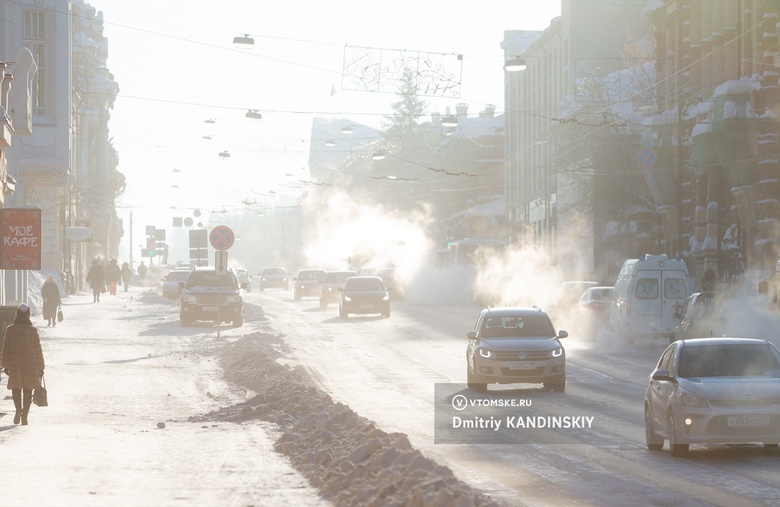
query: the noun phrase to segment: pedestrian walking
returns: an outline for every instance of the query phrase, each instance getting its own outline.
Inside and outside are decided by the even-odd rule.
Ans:
[[[130,282],[132,278],[132,269],[128,262],[124,262],[121,269],[121,277],[123,284],[125,293],[127,292],[129,287]]]
[[[56,326],[57,318],[57,311],[61,304],[59,288],[54,280],[53,275],[48,275],[46,280],[43,285],[41,291],[43,302],[42,312],[43,314],[43,318],[47,320],[47,326]]]
[[[87,282],[93,290],[93,303],[100,301],[100,295],[103,290],[105,285],[104,272],[102,267],[97,259],[94,259],[86,277]]]
[[[140,280],[140,284],[141,286],[145,286],[145,277],[147,273],[147,268],[143,262],[142,260],[137,270]]]
[[[121,277],[121,272],[118,263],[116,259],[111,259],[106,269],[106,276],[110,295],[116,295],[117,285]]]
[[[7,384],[7,389],[11,390],[15,409],[14,424],[28,425],[28,415],[32,402],[33,390],[40,387],[45,365],[38,332],[30,320],[30,307],[26,304],[22,304],[17,308],[14,322],[6,328],[2,352],[2,368],[8,377]]]

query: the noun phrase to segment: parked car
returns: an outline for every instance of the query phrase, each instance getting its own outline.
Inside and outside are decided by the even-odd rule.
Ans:
[[[251,278],[248,271],[242,268],[238,268],[234,270],[238,279],[240,287],[246,291],[251,293]]]
[[[780,376],[780,350],[767,340],[751,338],[700,338],[673,342],[665,349],[649,379],[644,401],[646,445],[651,450],[661,449],[667,439],[672,456],[682,456],[688,452],[690,444],[737,444],[760,443],[768,447],[777,447],[780,440]]]
[[[381,278],[377,276],[354,276],[347,278],[343,288],[339,288],[339,316],[347,319],[350,313],[359,314],[380,314],[385,318],[389,318],[391,313],[390,300],[390,295]]]
[[[338,302],[339,296],[339,289],[344,287],[347,278],[358,275],[354,270],[343,270],[341,271],[327,271],[320,286],[319,301],[320,308],[326,308],[329,303]]]
[[[486,390],[488,383],[508,384],[517,383],[542,383],[547,388],[557,391],[564,391],[566,378],[565,367],[565,351],[559,340],[569,336],[563,329],[556,333],[548,314],[538,308],[528,307],[501,307],[482,309],[473,330],[467,334],[468,342],[466,353],[468,388],[480,391]]]
[[[716,310],[716,303],[719,293],[715,292],[697,292],[686,298],[677,317],[681,319],[675,330],[675,334],[669,341],[693,338],[722,336],[725,331],[725,322],[722,314]]]
[[[184,290],[184,286],[191,273],[191,269],[187,268],[183,269],[174,268],[163,278],[162,285],[162,295],[167,298],[172,299],[178,299],[183,291]]]
[[[285,269],[280,267],[267,267],[262,270],[259,279],[259,290],[262,291],[268,288],[276,288],[286,290],[288,290],[290,284],[288,275]]]
[[[599,286],[600,284],[594,281],[589,281],[571,280],[562,282],[560,287],[559,304],[563,307],[570,307],[579,301],[587,289]]]
[[[303,297],[318,297],[320,292],[320,285],[325,275],[326,271],[323,269],[302,269],[294,279],[293,277],[293,294],[295,300],[299,300]]]
[[[243,299],[236,275],[232,269],[228,269],[226,274],[217,274],[215,267],[198,267],[190,273],[180,300],[180,322],[182,327],[187,327],[198,321],[232,322],[232,326],[239,327],[243,325],[244,310]]]

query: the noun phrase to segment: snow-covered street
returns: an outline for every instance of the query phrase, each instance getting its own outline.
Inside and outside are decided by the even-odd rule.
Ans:
[[[45,376],[49,393],[49,407],[32,406],[28,426],[13,426],[13,403],[3,374],[0,407],[0,454],[4,467],[2,506],[87,506],[190,505],[328,505],[272,446],[278,435],[272,425],[255,419],[238,423],[220,421],[200,422],[189,419],[245,400],[245,390],[228,387],[213,351],[249,328],[222,330],[218,341],[216,328],[180,329],[176,309],[154,294],[134,287],[129,293],[103,294],[100,303],[93,304],[91,294],[81,294],[64,299],[64,322],[50,329],[38,314],[32,318],[38,326],[47,367]]]

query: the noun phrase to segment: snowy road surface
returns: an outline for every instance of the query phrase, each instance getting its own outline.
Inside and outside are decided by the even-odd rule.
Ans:
[[[251,323],[240,330],[222,329],[219,341],[213,328],[180,329],[177,308],[134,288],[129,292],[103,296],[100,303],[93,304],[91,294],[67,297],[63,306],[65,321],[51,329],[39,316],[32,317],[40,332],[45,359],[49,407],[32,407],[28,426],[13,426],[13,405],[4,374],[0,383],[0,431],[0,462],[4,463],[0,506],[234,506],[329,505],[272,446],[277,436],[273,426],[256,420],[240,424],[187,422],[189,418],[244,400],[246,391],[227,386],[215,358],[207,351],[252,330]]]

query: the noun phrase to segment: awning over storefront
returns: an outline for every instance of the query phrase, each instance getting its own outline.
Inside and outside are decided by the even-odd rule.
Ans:
[[[755,162],[755,126],[756,116],[752,108],[751,98],[753,91],[752,84],[742,81],[731,81],[718,87],[714,94],[715,107],[713,112],[712,129],[717,157],[732,187],[740,187],[754,185],[756,181]]]
[[[649,150],[652,154],[651,158],[643,158],[639,163],[653,198],[658,205],[673,205],[677,203],[677,171],[674,165],[674,148],[675,144],[674,129],[674,120],[663,116],[658,115],[644,121],[644,127],[640,141],[641,150]]]

